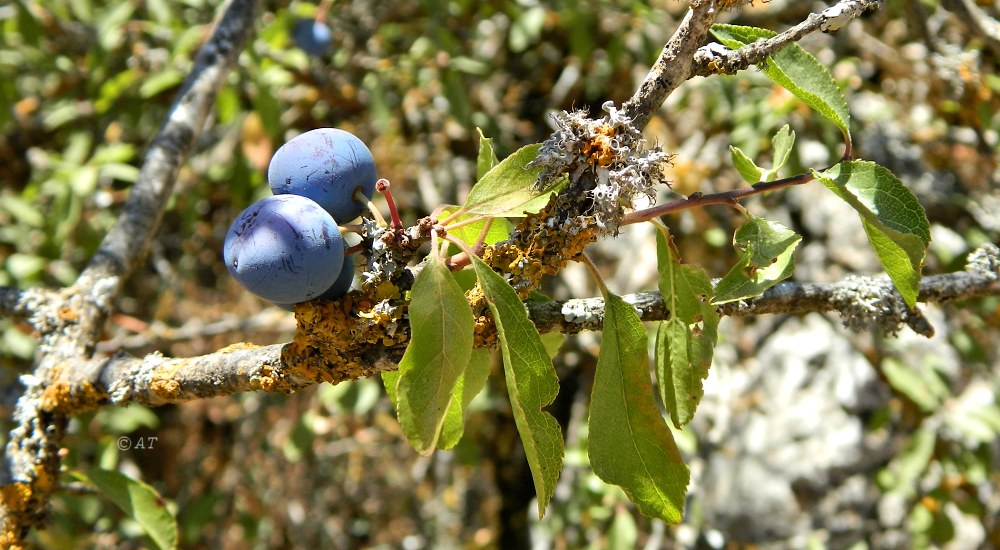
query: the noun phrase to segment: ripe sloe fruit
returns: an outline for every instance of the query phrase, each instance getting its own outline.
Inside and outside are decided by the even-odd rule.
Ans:
[[[367,205],[354,199],[355,190],[360,189],[369,200],[374,193],[376,180],[376,168],[371,152],[361,140],[347,131],[331,128],[321,128],[306,132],[288,141],[277,150],[269,164],[267,178],[273,193],[277,195],[289,193],[311,198],[330,213],[333,218],[341,222],[348,222],[358,217]]]
[[[326,54],[330,47],[332,39],[332,32],[329,26],[322,22],[311,19],[299,19],[294,22],[292,33],[292,38],[295,45],[310,55],[319,57]]]
[[[344,258],[344,265],[340,274],[336,281],[319,297],[323,299],[332,300],[337,299],[345,295],[350,289],[353,282],[355,271],[354,254]]]
[[[315,298],[330,288],[340,275],[344,264],[344,241],[333,218],[315,202],[305,197],[285,194],[267,197],[246,208],[234,221],[225,238],[223,256],[229,272],[247,290],[269,301],[281,304],[292,304]]]

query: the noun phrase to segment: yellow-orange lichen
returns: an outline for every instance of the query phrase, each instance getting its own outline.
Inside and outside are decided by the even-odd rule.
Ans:
[[[73,413],[83,412],[95,408],[107,398],[107,394],[101,391],[89,382],[83,382],[72,384],[56,382],[45,387],[41,397],[41,406],[43,410],[50,412]]]
[[[294,376],[333,383],[370,376],[392,365],[372,363],[385,357],[387,348],[400,356],[410,337],[405,321],[407,305],[398,286],[389,280],[369,280],[362,291],[353,291],[340,300],[306,302],[296,306],[297,331],[294,340],[282,349],[282,360]],[[485,263],[508,278],[522,300],[538,286],[543,276],[556,274],[579,255],[600,233],[592,215],[580,214],[568,218],[556,217],[559,212],[579,212],[587,207],[579,203],[585,195],[558,196],[541,212],[524,218],[507,241],[485,248],[482,256]],[[475,316],[474,341],[477,347],[494,347],[497,341],[496,328],[481,288],[477,285],[467,292],[466,296]],[[606,154],[612,154],[610,141],[598,140],[592,151],[597,162],[607,162]],[[610,140],[614,137],[613,127],[608,126],[602,136]],[[373,354],[373,347],[382,350]]]
[[[364,354],[375,346],[392,347],[405,345],[409,337],[408,332],[400,329],[399,322],[405,310],[405,303],[393,300],[374,300],[355,291],[340,301],[326,302],[317,301],[300,305],[296,310],[297,330],[295,340],[282,350],[282,360],[300,374],[318,381],[336,382],[370,376],[380,369],[364,359]]]
[[[67,321],[73,323],[77,322],[79,318],[79,315],[77,311],[70,307],[66,306],[59,309],[58,315],[61,320]]]
[[[603,124],[594,129],[594,134],[590,141],[583,145],[583,154],[590,163],[602,167],[610,166],[614,162],[616,155],[614,150],[615,128],[609,124]]]
[[[23,535],[27,533],[27,527],[37,523],[41,519],[38,515],[40,510],[44,509],[43,502],[47,501],[49,495],[56,485],[54,476],[49,474],[49,470],[42,464],[36,464],[33,469],[34,478],[32,482],[14,482],[0,487],[0,500],[6,512],[6,516],[0,536],[0,548],[9,549],[25,549]]]
[[[383,281],[376,286],[373,298],[377,301],[388,300],[397,300],[401,298],[401,294],[398,287],[390,281]]]
[[[172,401],[176,400],[180,397],[181,391],[180,383],[176,379],[174,375],[181,363],[177,363],[174,367],[167,369],[162,367],[156,370],[153,374],[150,383],[150,391],[154,394],[162,398],[166,401]]]
[[[0,487],[0,496],[8,513],[15,512],[21,512],[27,508],[33,494],[32,488],[30,484],[23,482],[16,482]]]
[[[250,381],[251,387],[255,389],[270,392],[276,391],[280,385],[280,376],[276,375],[272,368],[266,365],[263,365],[259,374],[253,376]]]

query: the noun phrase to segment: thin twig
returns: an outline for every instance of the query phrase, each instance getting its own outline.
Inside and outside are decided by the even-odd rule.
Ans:
[[[700,48],[694,55],[691,76],[708,76],[714,74],[732,74],[758,64],[785,47],[816,31],[831,32],[838,30],[851,20],[870,10],[878,9],[881,5],[881,0],[842,0],[835,5],[819,13],[813,13],[804,21],[768,39],[759,40],[735,50],[730,49],[715,43]]]
[[[710,194],[694,193],[685,198],[630,213],[623,218],[622,225],[627,225],[647,221],[671,213],[690,208],[699,207],[715,204],[735,205],[747,197],[796,185],[804,184],[814,179],[811,174],[802,174],[769,182],[763,182],[750,186],[728,191]]]

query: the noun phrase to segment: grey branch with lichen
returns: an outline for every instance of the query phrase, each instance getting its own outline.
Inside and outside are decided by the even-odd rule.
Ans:
[[[110,305],[121,290],[124,281],[145,258],[160,223],[177,174],[186,159],[214,104],[218,92],[251,34],[260,5],[259,0],[232,0],[226,7],[212,35],[199,52],[194,68],[186,80],[166,120],[153,140],[145,156],[139,177],[114,225],[75,284],[57,294],[42,291],[0,292],[3,313],[28,317],[41,337],[35,371],[20,378],[25,387],[15,406],[12,429],[5,445],[0,476],[4,498],[0,506],[0,547],[21,546],[30,527],[42,521],[60,469],[59,450],[69,411],[53,410],[52,402],[68,396],[52,390],[62,389],[56,381],[72,366],[91,355],[110,311]]]
[[[84,410],[106,404],[123,405],[134,402],[154,405],[261,390],[289,392],[318,382],[283,363],[281,354],[282,343],[265,347],[239,346],[192,358],[167,358],[155,353],[140,359],[121,354],[107,359],[85,361],[68,370],[58,383],[67,393],[66,401]],[[919,312],[909,310],[886,276],[852,276],[838,283],[822,284],[783,282],[755,298],[721,305],[717,310],[725,316],[744,316],[768,314],[802,314],[812,312],[839,312],[845,326],[855,330],[873,330],[895,333],[905,326],[927,336],[933,330]],[[921,283],[920,300],[926,303],[944,303],[984,296],[1000,296],[1000,248],[990,243],[973,252],[964,271],[925,277]],[[560,301],[528,302],[526,306],[530,317],[540,332],[574,333],[602,328],[605,302],[601,297]],[[644,292],[622,296],[637,310],[644,321],[668,320],[670,314],[659,292]],[[391,370],[403,352],[402,348],[380,347],[367,359]]]
[[[843,0],[819,13],[813,13],[802,22],[768,39],[760,40],[734,51],[716,42],[698,49],[693,58],[692,76],[707,76],[713,74],[731,74],[760,63],[783,48],[800,40],[805,36],[814,32],[833,32],[839,30],[851,20],[868,11],[878,9],[882,4],[881,0]]]

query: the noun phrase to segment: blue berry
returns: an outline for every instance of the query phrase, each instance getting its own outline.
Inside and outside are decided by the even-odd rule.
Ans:
[[[332,39],[332,32],[329,26],[322,22],[309,19],[297,19],[293,26],[292,37],[294,42],[297,46],[308,54],[314,56],[321,56],[327,53],[330,47]]]
[[[320,297],[321,299],[334,300],[344,296],[350,289],[353,282],[355,271],[354,254],[344,258],[344,265],[340,274],[336,281]]]
[[[370,151],[362,141],[352,134],[343,130],[331,128],[321,128],[306,132],[290,140],[279,148],[270,161],[267,176],[272,191],[277,195],[289,193],[304,196],[314,200],[340,222],[347,222],[358,217],[367,205],[354,198],[355,191],[360,190],[369,200],[374,193],[377,178],[374,160]]]
[[[232,276],[248,291],[269,301],[282,304],[292,304],[315,298],[331,287],[340,275],[344,264],[344,241],[333,218],[312,200],[296,195],[277,195],[262,199],[241,212],[228,231],[224,244],[224,261]]]

